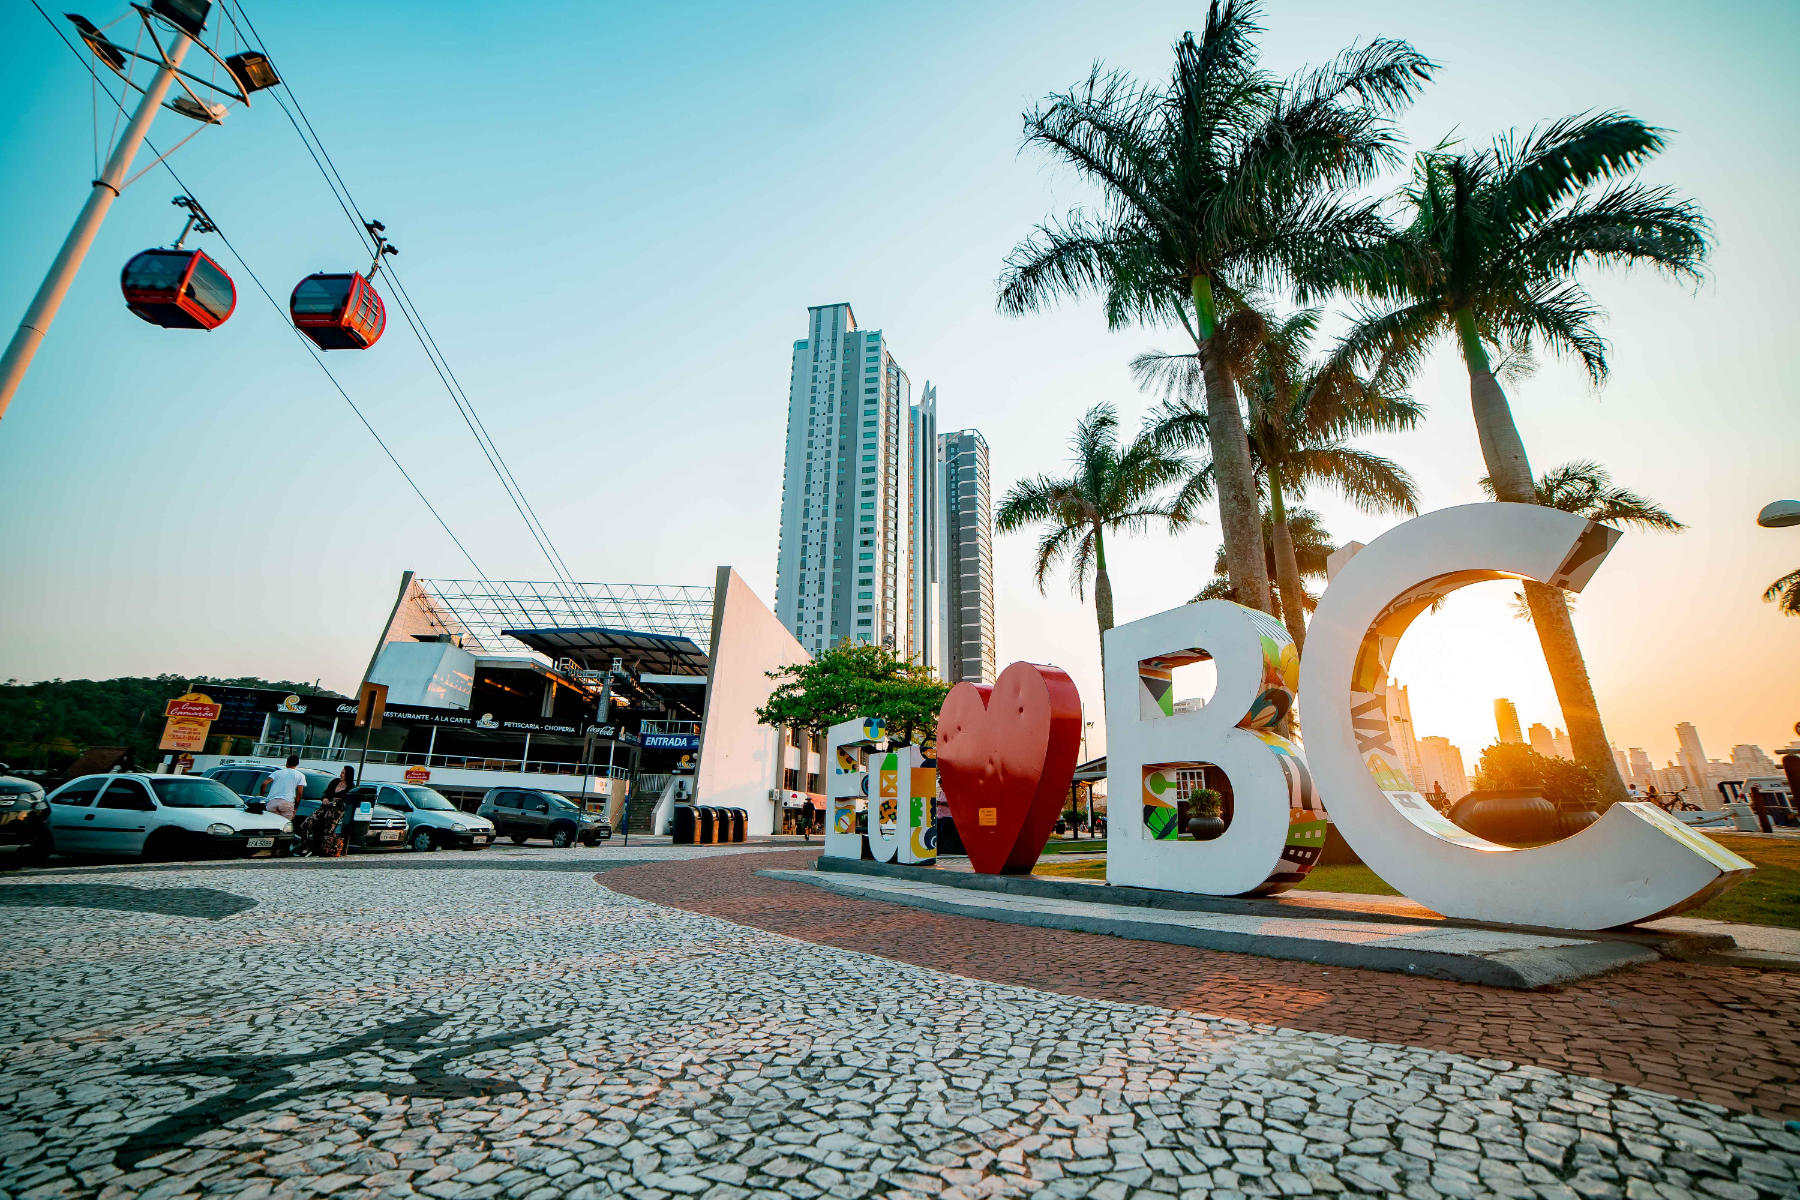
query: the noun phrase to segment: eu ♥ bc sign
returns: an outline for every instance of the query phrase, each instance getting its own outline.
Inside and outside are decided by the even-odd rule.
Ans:
[[[1487,502],[1443,510],[1407,521],[1356,551],[1334,576],[1313,614],[1303,663],[1279,621],[1222,599],[1187,605],[1113,628],[1104,635],[1109,797],[1108,883],[1220,896],[1276,893],[1303,879],[1322,851],[1327,815],[1367,865],[1407,896],[1444,915],[1511,924],[1594,930],[1638,922],[1692,907],[1740,882],[1754,866],[1648,803],[1614,804],[1593,826],[1543,847],[1511,848],[1471,835],[1437,812],[1397,769],[1382,693],[1392,652],[1411,621],[1450,591],[1488,579],[1534,579],[1579,592],[1619,535],[1584,518],[1537,506]],[[975,711],[992,698],[951,695],[939,720],[944,792],[966,842],[989,811],[993,824],[1019,830],[1067,789],[1080,722],[1078,698],[1042,699],[1056,669],[1014,663],[992,691],[996,698],[1017,671],[1034,672],[1031,688],[1021,675],[1002,709],[1012,720],[984,724]],[[854,812],[837,809],[840,771],[846,795],[868,793],[863,759],[879,738],[879,722],[851,722],[832,730],[833,814],[824,852],[852,858],[864,854]],[[1181,841],[1174,816],[1182,782],[1210,768],[1229,779],[1232,809],[1225,833],[1213,841]],[[1209,658],[1218,669],[1214,694],[1203,706],[1171,704],[1173,671]],[[989,873],[1029,871],[1043,841],[1026,839],[974,866]],[[1035,758],[1033,788],[1001,787],[1000,762],[1027,753]],[[1018,722],[1040,700],[1058,710],[1056,720]],[[1295,740],[1294,713],[1304,716],[1305,749]]]

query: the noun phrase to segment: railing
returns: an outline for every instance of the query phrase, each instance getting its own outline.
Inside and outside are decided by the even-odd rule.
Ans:
[[[640,722],[639,732],[643,734],[684,734],[698,736],[701,728],[701,722],[690,720],[655,720],[647,719]]]
[[[370,763],[412,765],[458,769],[546,774],[579,777],[630,779],[630,771],[627,767],[595,764],[585,768],[579,763],[556,760],[529,760],[370,749],[365,760]],[[256,743],[252,753],[259,757],[282,758],[291,753],[306,759],[352,763],[362,760],[363,752],[360,747],[275,743]]]

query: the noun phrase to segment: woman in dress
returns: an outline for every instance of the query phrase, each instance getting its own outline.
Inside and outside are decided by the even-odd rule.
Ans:
[[[319,805],[310,818],[303,839],[311,855],[322,857],[338,857],[344,854],[344,841],[342,827],[346,796],[354,786],[354,769],[346,765],[338,778],[329,783]]]

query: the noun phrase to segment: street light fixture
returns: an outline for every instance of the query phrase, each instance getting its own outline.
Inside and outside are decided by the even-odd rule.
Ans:
[[[150,5],[132,4],[150,44],[149,52],[110,40],[94,23],[76,14],[66,14],[91,52],[141,98],[90,191],[86,201],[0,359],[0,419],[4,415],[62,303],[113,201],[135,177],[128,172],[159,108],[164,106],[204,125],[219,125],[233,102],[248,106],[250,93],[280,81],[265,56],[255,53],[239,54],[229,64],[201,39],[212,0],[150,0]],[[228,84],[180,69],[184,57],[194,48],[225,70]],[[132,69],[138,61],[154,67],[147,83],[132,79]],[[180,92],[170,99],[171,88]]]
[[[1784,528],[1800,525],[1800,501],[1789,499],[1772,501],[1761,509],[1757,518],[1758,525],[1765,528]]]

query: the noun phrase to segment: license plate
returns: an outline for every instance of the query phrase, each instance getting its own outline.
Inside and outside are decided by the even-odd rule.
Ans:
[[[473,844],[479,845],[483,845],[487,843],[489,839],[486,835],[475,835],[472,839]]]
[[[384,831],[379,833],[379,840],[385,842],[397,841],[401,840],[402,835],[401,831]]]
[[[274,844],[274,839],[272,835],[265,837],[249,837],[247,840],[247,847],[252,849],[267,848],[272,848]]]

